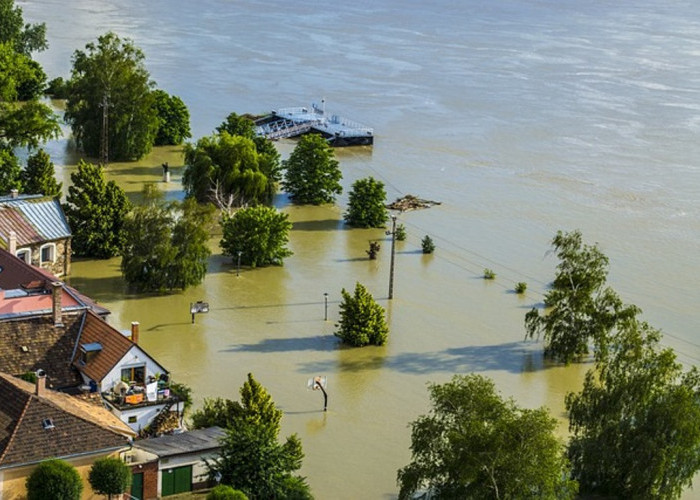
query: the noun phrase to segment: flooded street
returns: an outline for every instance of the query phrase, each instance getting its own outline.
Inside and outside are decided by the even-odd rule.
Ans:
[[[248,371],[254,374],[284,411],[283,434],[299,433],[306,455],[303,471],[318,499],[396,498],[396,470],[409,462],[410,422],[428,409],[426,383],[447,381],[454,373],[479,373],[493,378],[501,392],[527,407],[549,406],[565,433],[564,394],[578,388],[587,366],[548,366],[542,360],[540,343],[524,341],[524,313],[542,300],[557,261],[546,254],[555,231],[580,229],[588,242],[597,242],[610,260],[610,283],[625,301],[642,307],[645,319],[664,332],[664,344],[675,348],[682,363],[697,364],[700,359],[698,260],[700,244],[700,14],[692,3],[642,1],[629,6],[598,3],[497,1],[493,2],[357,2],[332,7],[319,2],[291,3],[212,0],[197,2],[37,1],[18,1],[28,22],[46,22],[50,49],[36,56],[50,77],[70,75],[72,53],[108,30],[133,39],[146,54],[146,65],[159,88],[181,97],[190,110],[194,140],[211,133],[230,112],[265,112],[278,107],[309,105],[325,97],[326,109],[375,128],[375,146],[337,150],[345,191],[334,206],[292,207],[281,192],[274,203],[293,220],[289,247],[294,253],[282,267],[239,271],[218,249],[219,234],[211,235],[213,253],[205,283],[184,293],[153,296],[130,294],[120,276],[119,260],[74,262],[70,283],[111,310],[110,323],[121,329],[139,320],[143,347],[193,390],[197,404],[210,395],[235,399]],[[409,238],[397,244],[394,300],[388,301],[390,242],[383,230],[349,230],[341,221],[352,182],[371,175],[385,183],[389,201],[408,193],[443,203],[432,208],[399,215]],[[333,335],[342,288],[352,289],[359,280],[386,309],[391,333],[386,347],[341,348]],[[171,200],[181,198],[182,158],[178,148],[162,148],[137,163],[111,164],[107,172],[136,200],[144,182],[156,182]],[[66,138],[47,145],[65,188],[79,158]],[[323,414],[322,394],[305,389],[308,377],[328,376],[329,410]],[[188,304],[202,299],[211,309],[191,323]],[[429,234],[438,248],[432,257],[420,254],[420,240]],[[378,260],[370,262],[364,254],[371,239],[382,244]],[[171,165],[171,183],[161,183],[163,161]],[[485,267],[497,272],[494,283],[480,279]],[[521,280],[529,285],[524,297],[511,292]],[[292,151],[294,142],[278,142],[283,158]],[[324,293],[328,293],[328,321],[324,321]]]

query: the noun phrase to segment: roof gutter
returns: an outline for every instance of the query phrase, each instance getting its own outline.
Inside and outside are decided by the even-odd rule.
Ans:
[[[130,442],[128,445],[116,446],[87,452],[55,457],[51,457],[58,459],[67,460],[95,455],[108,453],[116,451],[127,451],[132,448],[132,444]],[[7,465],[0,465],[0,470],[3,470],[33,465],[37,464],[49,459],[50,457],[46,457],[40,459],[26,462],[14,463]]]

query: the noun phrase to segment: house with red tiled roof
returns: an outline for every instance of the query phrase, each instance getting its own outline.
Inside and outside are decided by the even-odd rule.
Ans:
[[[0,370],[18,376],[42,370],[46,375],[46,385],[53,389],[71,393],[96,393],[102,396],[104,405],[135,431],[142,431],[152,424],[181,414],[183,403],[170,391],[168,371],[138,345],[138,322],[133,322],[127,333],[123,333],[103,320],[106,310],[61,282],[44,270],[37,269],[0,248]]]
[[[54,198],[41,195],[20,195],[14,189],[10,196],[0,196],[0,246],[27,263],[47,270],[56,276],[61,277],[70,274],[71,240],[72,236],[70,228],[59,201]]]
[[[82,498],[91,498],[93,494],[86,479],[90,468],[95,459],[107,456],[118,456],[129,450],[136,433],[105,408],[69,395],[51,390],[46,387],[44,374],[39,371],[35,385],[4,373],[0,373],[0,497],[4,500],[18,500],[26,497],[25,481],[37,464],[48,458],[58,458],[66,461],[75,467],[81,475],[86,487]]]

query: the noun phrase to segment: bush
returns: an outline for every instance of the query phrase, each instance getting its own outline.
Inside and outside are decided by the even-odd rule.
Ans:
[[[27,500],[80,500],[83,488],[83,483],[76,469],[71,465],[63,460],[55,459],[42,461],[26,480]]]
[[[523,282],[518,282],[515,287],[515,289],[514,289],[517,294],[524,294],[527,288],[527,283]]]
[[[435,244],[434,244],[432,239],[427,235],[421,240],[422,250],[423,254],[430,254],[434,252],[435,248]]]
[[[398,224],[395,231],[395,239],[398,241],[405,241],[407,237],[407,232],[405,226],[402,224]]]
[[[119,495],[127,491],[131,485],[132,475],[131,469],[121,459],[114,457],[105,457],[94,462],[90,470],[88,478],[91,486],[94,491],[99,494],[106,495],[110,498],[114,495]]]
[[[224,485],[218,485],[210,491],[206,497],[206,500],[248,500],[248,498],[242,491],[236,490],[230,486]]]
[[[494,280],[496,276],[495,272],[492,270],[488,268],[485,268],[483,274],[483,278],[486,280]]]

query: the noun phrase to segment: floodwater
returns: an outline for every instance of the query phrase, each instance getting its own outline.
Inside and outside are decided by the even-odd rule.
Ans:
[[[539,342],[524,342],[523,314],[542,299],[557,262],[547,252],[555,231],[580,229],[589,243],[597,242],[610,259],[610,282],[624,300],[642,307],[645,319],[664,331],[664,344],[676,349],[682,362],[695,365],[700,358],[698,325],[700,222],[700,10],[690,1],[584,2],[543,0],[447,1],[266,2],[212,0],[155,2],[87,0],[18,1],[28,22],[46,21],[51,49],[36,56],[50,77],[70,75],[71,53],[110,29],[133,40],[146,54],[146,65],[160,88],[181,97],[190,109],[194,139],[211,133],[229,112],[261,112],[326,100],[326,109],[375,128],[375,146],[338,150],[345,192],[334,206],[293,208],[281,194],[275,202],[294,222],[290,245],[295,254],[280,268],[240,270],[217,249],[218,235],[212,235],[213,254],[204,284],[180,294],[149,296],[129,294],[121,279],[118,260],[76,262],[70,282],[112,310],[111,322],[121,329],[139,320],[143,346],[179,379],[193,387],[198,404],[206,396],[236,397],[248,371],[261,381],[284,411],[283,433],[299,433],[306,453],[303,470],[318,499],[394,499],[396,471],[410,460],[410,422],[428,409],[426,382],[446,382],[455,373],[476,372],[493,378],[501,392],[527,407],[547,406],[561,418],[565,393],[578,388],[587,366],[560,367],[543,364]],[[394,300],[388,301],[390,243],[382,230],[348,230],[341,220],[351,182],[370,175],[385,182],[390,201],[407,193],[442,202],[440,206],[399,215],[410,236],[397,246]],[[391,332],[387,346],[345,350],[332,337],[342,288],[352,289],[357,281],[365,284],[387,311]],[[172,198],[181,198],[182,159],[176,147],[157,151],[136,164],[111,164],[108,174],[136,198],[144,182],[159,181],[163,160],[172,166],[173,182],[159,185]],[[67,138],[47,145],[65,183],[78,157]],[[328,376],[329,411],[322,413],[322,394],[305,390],[308,377]],[[209,301],[210,312],[190,321],[189,302]],[[420,239],[427,234],[437,243],[434,256],[420,254]],[[383,243],[378,261],[365,259],[369,240]],[[523,298],[511,292],[520,280],[529,285]],[[496,282],[483,282],[484,267],[496,271]],[[293,142],[278,143],[284,157],[293,149]],[[328,293],[328,321],[324,321],[324,293]]]

